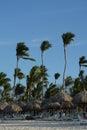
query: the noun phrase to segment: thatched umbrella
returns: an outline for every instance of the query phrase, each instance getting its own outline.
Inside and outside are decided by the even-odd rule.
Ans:
[[[60,103],[58,102],[52,102],[50,103],[49,103],[46,105],[44,106],[48,109],[59,109],[60,107]]]
[[[59,92],[54,96],[51,98],[52,102],[59,102],[60,104],[60,109],[67,109],[69,112],[71,108],[72,109],[73,108],[72,97],[67,93],[63,91],[62,91],[60,92]]]
[[[53,101],[58,101],[59,103],[66,102],[72,102],[72,97],[70,95],[63,91],[59,92],[55,95],[55,96],[50,99]]]
[[[75,105],[75,106],[79,106],[85,109],[86,111],[87,103],[87,91],[85,90],[81,92],[80,92],[74,96],[73,101]]]
[[[68,108],[69,109],[73,108],[74,106],[72,102],[65,102],[65,101],[61,103],[61,108],[66,109]]]
[[[24,112],[26,105],[26,103],[22,101],[21,101],[19,103],[18,101],[18,106],[20,106]]]
[[[73,99],[74,103],[78,104],[82,104],[87,103],[87,91],[85,90],[81,92],[79,92],[79,93],[75,95]]]
[[[26,104],[26,110],[41,110],[41,103],[42,105],[41,101],[36,100],[34,101],[30,101],[30,102]]]
[[[7,102],[1,102],[0,105],[0,110],[3,111],[4,109],[8,104]]]
[[[50,103],[54,103],[55,106],[55,102],[59,103],[61,105],[57,107],[66,108],[72,108],[73,104],[72,101],[72,97],[70,95],[63,91],[60,92],[59,92],[54,96],[48,99],[44,100],[43,104],[44,108],[46,106],[50,107],[49,106]]]
[[[16,104],[15,103],[11,103],[9,104],[4,108],[4,112],[7,113],[18,113],[22,111],[22,108]]]

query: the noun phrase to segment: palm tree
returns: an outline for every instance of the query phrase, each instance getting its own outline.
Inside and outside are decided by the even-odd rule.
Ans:
[[[58,93],[59,89],[55,84],[51,83],[49,86],[49,87],[45,93],[45,98],[50,98],[54,96]]]
[[[29,53],[28,52],[29,48],[26,46],[24,42],[19,42],[18,44],[17,42],[16,53],[17,61],[15,74],[14,75],[14,89],[16,84],[16,79],[18,71],[18,67],[19,59],[22,58],[22,59],[35,61],[35,59],[29,57]]]
[[[24,94],[25,90],[25,86],[21,85],[23,84],[18,83],[16,86],[15,92],[15,96],[21,97],[21,94]]]
[[[44,66],[43,63],[43,56],[44,52],[50,48],[52,45],[48,42],[50,41],[43,41],[41,44],[40,48],[41,50],[41,55],[42,67]],[[42,101],[43,99],[43,84],[42,86]],[[44,85],[43,79],[42,77],[42,81]],[[44,73],[44,72],[45,71],[41,72]]]
[[[6,74],[3,72],[1,72],[0,75],[0,86],[3,86],[9,83],[10,79],[11,78],[7,78],[7,74]]]
[[[23,72],[21,72],[21,69],[18,69],[18,73],[17,76],[19,80],[19,84],[21,79],[22,80],[24,77],[25,79],[25,76]]]
[[[42,82],[39,82],[36,87],[32,90],[32,95],[35,100],[40,100],[41,98],[41,94],[42,86]]]
[[[72,88],[71,84],[72,86],[74,82],[71,76],[67,76],[65,79],[65,85],[67,89],[68,90],[70,90],[68,92],[70,92],[71,86]]]
[[[65,80],[65,86],[67,87],[73,84],[73,80],[71,76],[67,76]]]
[[[12,89],[10,83],[6,83],[3,87],[2,94],[1,93],[2,97],[2,101],[7,100],[5,101],[10,100],[10,93]]]
[[[87,67],[87,61],[85,57],[86,56],[81,56],[79,59],[79,74],[81,70],[81,66],[86,67]]]
[[[43,67],[43,56],[44,52],[50,48],[52,45],[48,42],[50,41],[43,41],[41,44],[40,48],[41,50],[41,55],[42,65]]]
[[[75,78],[73,87],[71,89],[72,96],[73,96],[82,91],[82,89],[83,89],[81,85],[81,81],[80,77],[76,77],[78,78]]]
[[[27,75],[26,83],[27,87],[27,95],[28,99],[27,97],[27,101],[28,103],[31,99],[31,93],[37,83],[39,83],[41,79],[41,75],[40,77],[41,73],[40,67],[35,65],[35,66],[32,67],[30,71],[29,75]]]
[[[59,73],[55,73],[54,76],[55,80],[55,84],[56,84],[56,80],[60,77],[60,74]]]
[[[2,92],[1,90],[2,100],[7,99],[7,95],[10,95],[9,92],[11,90],[11,86],[9,82],[10,82],[10,78],[9,78],[6,76],[8,75],[3,72],[1,72],[0,75],[0,87],[3,87]]]
[[[66,66],[67,62],[66,55],[66,50],[67,44],[68,46],[71,42],[72,41],[74,40],[75,35],[74,34],[70,32],[65,32],[67,33],[63,33],[62,36],[63,43],[64,49],[64,58],[65,62],[63,76],[63,87],[65,90],[65,78]]]

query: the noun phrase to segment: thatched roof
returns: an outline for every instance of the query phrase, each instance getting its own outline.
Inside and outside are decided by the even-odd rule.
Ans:
[[[65,101],[61,103],[61,108],[66,108],[64,109],[69,108],[73,108],[74,106],[72,102],[65,102]]]
[[[43,104],[43,109],[59,109],[60,107],[60,103],[58,102],[46,102],[48,103]]]
[[[72,101],[72,97],[70,95],[63,91],[62,91],[58,93],[53,97],[50,99],[53,101],[58,101],[59,103],[64,102],[71,102]]]
[[[80,92],[74,96],[73,101],[74,103],[78,104],[82,104],[87,103],[87,91],[85,90],[81,92]]]
[[[43,106],[44,110],[46,108],[72,108],[73,107],[72,98],[70,95],[63,91],[59,92],[54,96],[48,99],[45,99],[43,102]]]
[[[4,108],[9,104],[6,102],[1,102],[0,105],[0,110],[4,110]]]
[[[15,103],[11,103],[9,104],[4,108],[4,112],[7,113],[12,113],[17,112],[17,113],[22,111],[22,108],[16,104]]]
[[[26,107],[26,103],[22,101],[17,103],[19,104],[18,105],[23,109]]]
[[[41,101],[36,100],[34,101],[30,101],[30,102],[26,104],[26,108],[24,109],[29,110],[41,110],[41,105],[42,105]]]

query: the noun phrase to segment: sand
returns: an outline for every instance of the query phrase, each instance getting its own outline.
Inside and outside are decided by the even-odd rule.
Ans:
[[[0,130],[87,130],[87,125],[80,125],[79,122],[75,121],[77,122],[69,121],[64,121],[66,122],[62,121],[38,121],[34,120],[30,121],[24,120],[23,121],[17,120],[10,120],[6,121],[1,121],[0,124]]]

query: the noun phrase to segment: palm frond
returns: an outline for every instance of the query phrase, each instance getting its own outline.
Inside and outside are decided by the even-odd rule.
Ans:
[[[27,57],[22,57],[22,59],[34,61],[37,61],[35,59]]]

